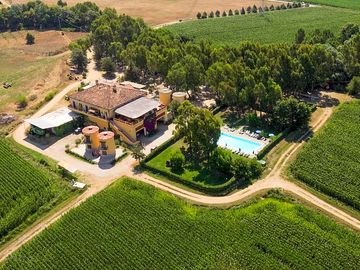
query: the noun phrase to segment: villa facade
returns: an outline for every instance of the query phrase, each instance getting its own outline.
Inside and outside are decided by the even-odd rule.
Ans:
[[[163,99],[159,100],[147,98],[145,92],[135,88],[131,85],[96,83],[96,84],[85,88],[84,90],[77,92],[69,96],[70,103],[69,108],[73,112],[84,115],[92,122],[96,124],[100,129],[107,130],[111,130],[120,136],[121,140],[129,144],[134,144],[138,142],[139,135],[143,133],[145,135],[157,129],[158,121],[167,121],[167,106],[170,104],[164,104]]]

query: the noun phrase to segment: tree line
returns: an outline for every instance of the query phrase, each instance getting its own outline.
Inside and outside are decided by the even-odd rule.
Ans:
[[[274,5],[261,7],[262,6],[258,7],[256,5],[250,6],[249,5],[246,9],[243,7],[240,9],[235,9],[234,12],[231,8],[227,13],[225,10],[221,13],[218,9],[214,12],[212,11],[208,14],[206,11],[202,12],[198,12],[196,15],[197,19],[202,19],[218,17],[222,17],[238,15],[242,15],[254,13],[260,13],[278,10],[282,10],[302,7],[302,4],[299,2],[294,2],[292,3],[287,3],[287,5],[283,4],[275,6]],[[304,4],[303,7],[309,7],[309,4]]]
[[[194,41],[183,36],[176,35],[164,29],[151,29],[140,19],[135,19],[125,15],[118,15],[114,9],[105,9],[99,17],[92,23],[90,40],[95,52],[95,59],[100,67],[104,59],[112,61],[116,66],[125,68],[125,79],[147,83],[151,83],[156,79],[164,82],[172,89],[178,91],[187,91],[190,97],[196,97],[200,91],[210,91],[216,98],[218,105],[224,105],[228,106],[241,115],[249,112],[260,111],[269,123],[275,123],[279,118],[272,113],[277,111],[282,115],[285,110],[277,107],[282,100],[291,96],[298,96],[318,88],[322,89],[329,88],[345,91],[347,85],[353,78],[358,79],[360,71],[360,54],[358,49],[360,45],[359,25],[348,24],[343,27],[338,35],[326,30],[317,30],[307,34],[301,28],[295,36],[295,42],[291,44],[280,44],[262,45],[252,42],[244,42],[236,46],[223,46],[215,45],[206,40]],[[302,110],[297,116],[305,119],[306,110]],[[286,103],[289,107],[294,106],[294,101],[290,100]],[[358,80],[349,86],[359,87]],[[288,119],[283,119],[282,123],[293,122]],[[282,124],[277,126],[286,126]]]
[[[77,31],[89,31],[91,23],[101,14],[101,11],[95,3],[87,2],[79,3],[71,7],[67,7],[66,3],[60,0],[57,5],[48,5],[38,0],[36,1],[31,1],[24,4],[14,4],[9,7],[4,7],[0,9],[0,31],[5,31],[9,30],[13,31],[25,29],[36,29],[40,30],[47,29],[73,28]]]

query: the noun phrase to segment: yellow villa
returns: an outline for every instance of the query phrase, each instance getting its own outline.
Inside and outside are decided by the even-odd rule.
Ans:
[[[167,107],[169,104],[170,99],[163,95],[171,95],[171,91],[169,92],[164,91],[160,92],[160,101],[153,99],[147,98],[145,92],[137,89],[130,85],[96,83],[96,84],[69,96],[70,104],[69,109],[85,116],[92,122],[96,124],[100,129],[105,130],[111,129],[114,133],[120,135],[121,140],[129,144],[134,144],[138,142],[138,136],[142,133],[145,135],[157,129],[158,121],[167,121]]]

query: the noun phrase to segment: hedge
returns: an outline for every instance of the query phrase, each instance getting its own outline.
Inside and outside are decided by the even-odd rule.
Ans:
[[[267,145],[257,154],[257,158],[261,160],[262,159],[273,149],[276,145],[288,135],[289,131],[290,130],[284,130],[283,132],[279,133],[273,141]]]
[[[141,163],[141,166],[152,173],[159,174],[169,179],[194,189],[208,194],[220,196],[227,194],[233,190],[240,185],[240,182],[235,179],[234,177],[230,179],[230,180],[223,184],[214,186],[206,185],[200,183],[189,181],[181,177],[174,173],[163,170],[158,169],[151,166],[144,162],[145,163]]]

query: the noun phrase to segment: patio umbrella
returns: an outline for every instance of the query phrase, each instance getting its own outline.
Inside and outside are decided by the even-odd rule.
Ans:
[[[272,132],[271,134],[270,132],[269,137],[271,137],[275,136]]]
[[[256,133],[259,134],[263,131],[260,130],[256,130]]]

